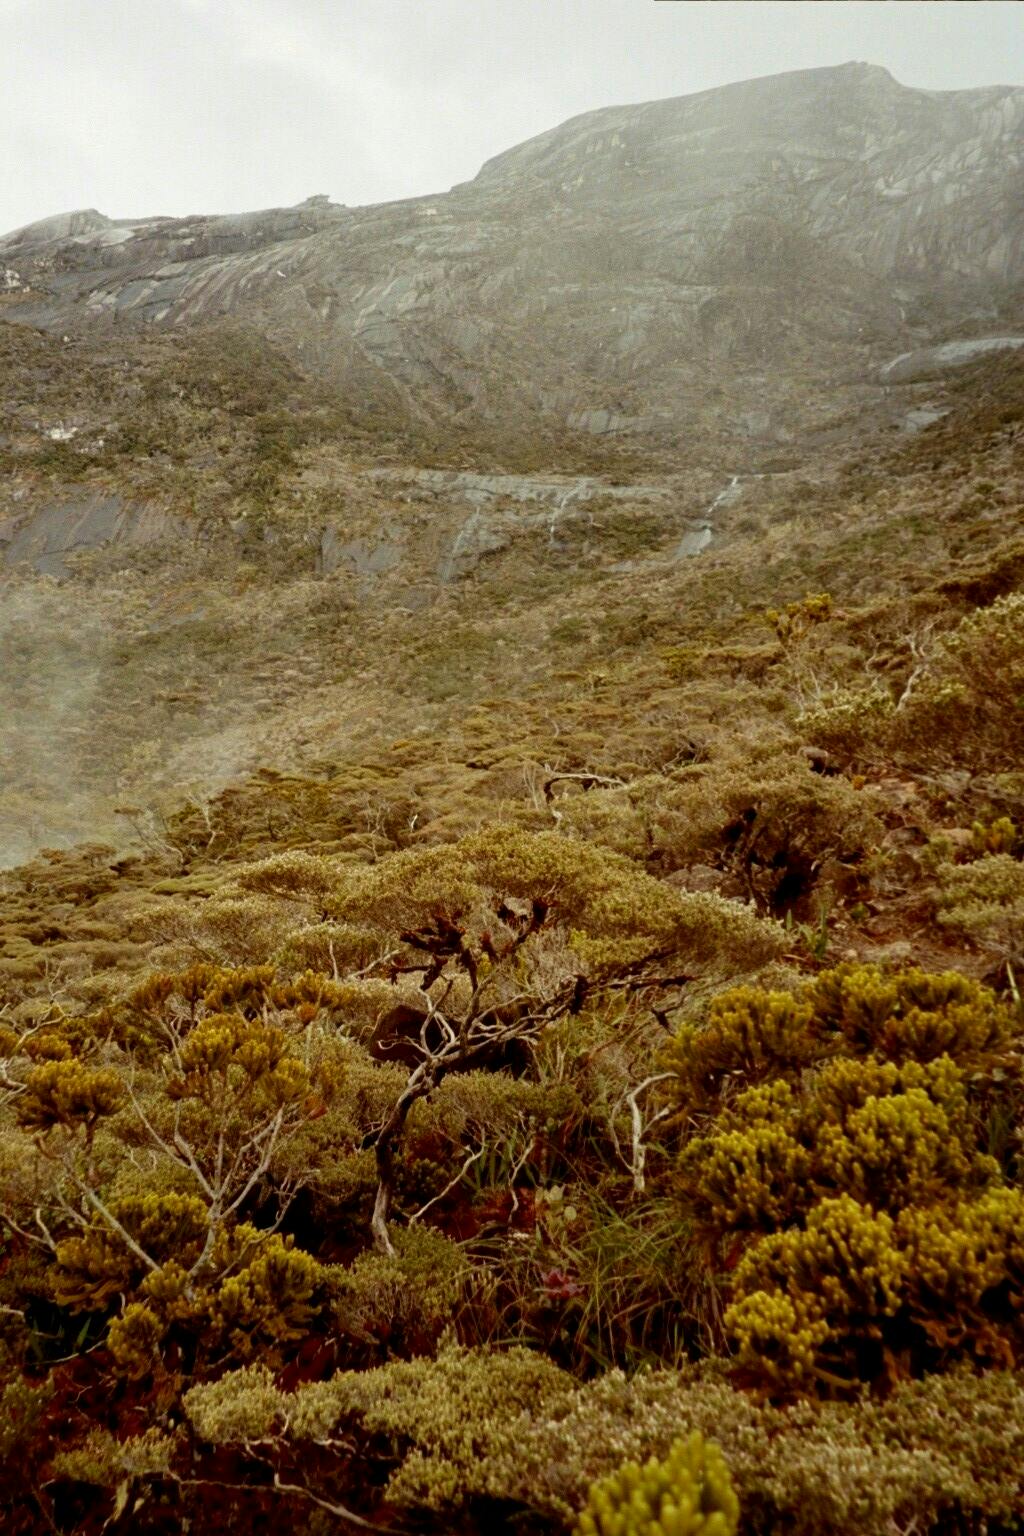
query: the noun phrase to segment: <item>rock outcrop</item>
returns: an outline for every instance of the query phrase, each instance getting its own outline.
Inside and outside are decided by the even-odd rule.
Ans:
[[[1015,350],[1024,346],[1024,336],[992,336],[949,342],[934,347],[918,349],[901,355],[881,369],[880,377],[884,383],[904,383],[937,378],[950,371],[967,366],[988,354]]]

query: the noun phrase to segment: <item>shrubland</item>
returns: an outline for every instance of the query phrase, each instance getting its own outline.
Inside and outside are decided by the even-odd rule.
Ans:
[[[177,693],[178,743],[132,719],[132,690],[97,689],[95,710],[110,739],[84,744],[100,775],[124,746],[124,788],[180,785],[181,762],[196,768],[195,789],[121,802],[123,835],[40,848],[0,879],[0,1486],[11,1531],[401,1530],[676,1533],[1008,1532],[1024,1520],[1024,1242],[1021,960],[1024,783],[1019,752],[1023,657],[1019,360],[981,364],[948,389],[949,415],[917,437],[765,479],[724,513],[721,536],[696,562],[643,561],[657,530],[615,513],[606,544],[570,556],[524,540],[418,608],[386,575],[369,603],[352,580],[301,569],[306,522],[343,481],[358,520],[353,455],[371,450],[275,355],[213,333],[190,358],[156,338],[151,367],[175,389],[141,389],[134,440],[116,449],[133,473],[161,454],[204,501],[203,518],[244,512],[278,533],[218,570],[89,575],[97,605],[148,595],[204,610],[182,644],[157,634],[121,656],[126,678]],[[7,451],[34,486],[53,473],[26,438]],[[196,476],[195,447],[222,439],[225,478]],[[66,583],[60,603],[85,605],[86,584]],[[86,473],[115,476],[113,445]],[[225,710],[246,755],[227,752]]]

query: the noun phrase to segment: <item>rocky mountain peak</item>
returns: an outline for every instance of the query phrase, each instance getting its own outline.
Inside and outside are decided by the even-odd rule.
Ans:
[[[724,389],[732,402],[725,430],[777,443],[821,420],[821,389],[873,380],[893,357],[966,337],[1013,334],[1024,263],[1024,90],[1011,87],[936,93],[906,88],[878,65],[852,63],[753,79],[687,96],[588,112],[497,156],[449,194],[349,209],[318,193],[295,206],[220,217],[110,219],[92,210],[45,220],[0,240],[5,295],[0,316],[64,334],[138,325],[179,328],[229,317],[258,329],[361,410],[447,425],[474,421],[515,433],[537,418],[582,433],[666,440],[701,429],[708,389]]]
[[[79,239],[98,235],[112,227],[113,221],[95,209],[85,209],[67,212],[47,217],[11,232],[0,240],[0,246],[6,251],[13,252],[21,249],[32,251],[52,243]]]

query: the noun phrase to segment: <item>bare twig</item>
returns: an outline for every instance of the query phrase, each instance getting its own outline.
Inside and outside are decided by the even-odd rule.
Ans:
[[[281,1482],[279,1474],[274,1472],[274,1489],[282,1493],[289,1493],[301,1496],[318,1506],[359,1528],[390,1536],[399,1536],[395,1528],[368,1520],[356,1514],[345,1506],[332,1502],[326,1501],[300,1485]]]
[[[606,787],[623,788],[627,787],[627,782],[621,778],[586,772],[557,772],[551,774],[543,783],[544,799],[550,804],[554,795],[554,785],[564,781],[578,781],[585,791],[595,787]]]
[[[675,1075],[671,1072],[663,1072],[650,1076],[620,1098],[613,1111],[611,1119],[612,1138],[620,1157],[632,1173],[634,1190],[638,1194],[645,1191],[646,1148],[644,1139],[653,1126],[668,1115],[669,1109],[665,1106],[645,1122],[638,1102],[641,1095],[652,1086]],[[623,1103],[629,1106],[631,1121],[631,1152],[628,1158],[623,1156],[614,1125],[615,1114]]]
[[[471,1166],[483,1156],[487,1149],[486,1140],[478,1149],[467,1157],[457,1174],[453,1177],[439,1193],[433,1197],[409,1217],[409,1225],[411,1226],[423,1217],[430,1208],[441,1201],[457,1187]]]

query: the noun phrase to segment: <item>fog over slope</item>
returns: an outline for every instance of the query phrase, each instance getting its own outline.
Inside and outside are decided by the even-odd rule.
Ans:
[[[965,342],[1012,347],[1024,333],[1024,90],[1007,86],[942,93],[907,89],[877,66],[858,63],[758,79],[688,97],[589,112],[488,162],[474,179],[443,195],[350,209],[317,195],[295,207],[228,217],[114,219],[93,209],[56,216],[0,239],[0,569],[0,693],[6,749],[0,851],[7,862],[50,840],[117,827],[116,804],[211,790],[256,761],[296,762],[373,726],[400,734],[500,680],[499,642],[538,584],[603,603],[653,578],[687,585],[678,553],[706,549],[709,507],[734,517],[784,494],[788,476],[826,477],[847,450],[881,432],[913,430],[942,412],[945,380],[980,354]],[[738,475],[738,506],[716,500]],[[452,624],[470,631],[445,650]]]

